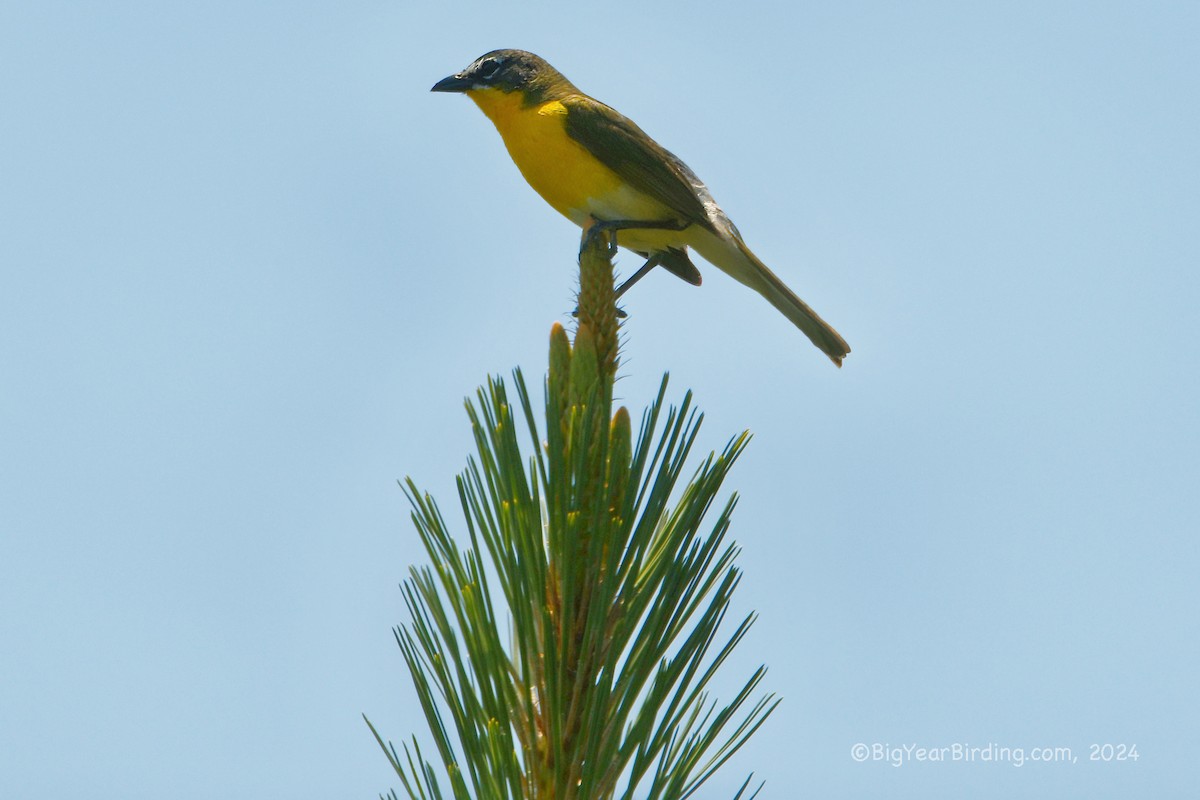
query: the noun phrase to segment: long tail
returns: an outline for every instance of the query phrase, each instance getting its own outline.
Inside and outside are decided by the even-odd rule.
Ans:
[[[693,241],[694,248],[707,260],[740,282],[758,292],[805,334],[815,346],[823,352],[840,368],[843,360],[850,352],[850,347],[840,334],[805,303],[753,254],[736,233],[726,238],[704,231],[701,241]]]

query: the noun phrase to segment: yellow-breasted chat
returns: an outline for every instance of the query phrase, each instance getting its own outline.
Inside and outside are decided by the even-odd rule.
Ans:
[[[495,124],[509,153],[528,183],[555,209],[587,231],[595,226],[609,230],[617,243],[647,258],[647,263],[618,289],[618,295],[658,264],[693,285],[701,284],[700,273],[688,257],[689,246],[711,263],[765,297],[839,367],[851,349],[843,339],[749,250],[735,226],[715,203],[704,183],[682,162],[620,113],[582,92],[542,58],[521,50],[496,50],[479,57],[465,69],[436,83],[431,91],[466,93]]]

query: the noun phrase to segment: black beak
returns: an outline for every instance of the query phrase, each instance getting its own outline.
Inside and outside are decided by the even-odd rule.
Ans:
[[[460,73],[445,78],[437,82],[431,89],[432,92],[447,92],[460,93],[465,92],[472,88],[474,84],[474,80],[470,79]]]

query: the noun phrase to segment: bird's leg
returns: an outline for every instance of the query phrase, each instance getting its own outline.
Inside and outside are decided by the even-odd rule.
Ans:
[[[615,255],[618,248],[616,232],[624,230],[644,229],[682,231],[692,223],[678,220],[639,221],[635,220],[598,220],[593,217],[590,224],[585,227],[581,247],[581,252],[588,247],[597,235],[613,233],[608,243],[610,257]],[[651,255],[642,267],[615,290],[614,299],[618,299],[637,282],[662,261],[660,255]],[[617,315],[623,319],[627,314],[618,308]],[[577,307],[572,316],[578,316]]]
[[[614,292],[614,301],[618,299],[630,288],[656,266],[661,263],[659,255],[651,255],[643,266],[635,273],[621,284]],[[617,309],[617,317],[624,319],[627,315],[623,310]],[[572,316],[578,317],[579,312],[578,307],[572,312]]]
[[[595,236],[610,232],[614,234],[609,241],[609,255],[616,255],[618,245],[616,233],[622,230],[633,230],[638,229],[682,231],[692,223],[675,219],[652,221],[626,220],[600,220],[593,218],[593,222],[585,229],[580,251],[589,245]]]
[[[639,270],[621,284],[616,290],[614,294],[614,299],[618,299],[630,288],[656,266],[660,264],[660,256],[653,253]]]

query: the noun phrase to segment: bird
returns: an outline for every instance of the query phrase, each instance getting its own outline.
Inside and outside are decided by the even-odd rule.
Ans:
[[[548,204],[590,234],[607,229],[615,243],[646,258],[646,264],[617,289],[618,296],[658,265],[692,285],[701,284],[701,274],[688,255],[689,248],[738,281],[759,293],[809,338],[838,368],[851,350],[846,341],[751,251],[739,232],[692,170],[624,115],[579,90],[548,62],[531,52],[499,48],[479,57],[464,69],[435,83],[430,91],[466,94],[495,125],[511,157],[527,182]]]

